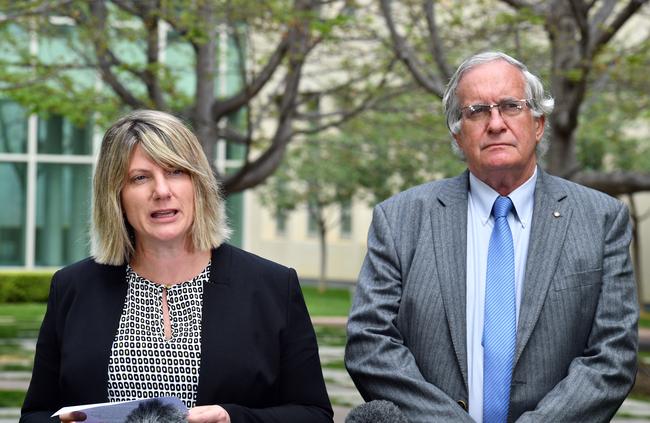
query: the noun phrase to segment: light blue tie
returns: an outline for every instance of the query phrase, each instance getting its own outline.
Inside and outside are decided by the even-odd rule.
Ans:
[[[485,294],[483,339],[484,369],[483,394],[483,422],[488,423],[499,423],[507,421],[512,373],[512,368],[516,338],[516,320],[514,254],[512,235],[508,224],[507,217],[513,206],[509,197],[498,196],[491,211],[495,221],[489,244]]]

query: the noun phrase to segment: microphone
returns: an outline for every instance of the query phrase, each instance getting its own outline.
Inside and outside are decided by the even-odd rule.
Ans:
[[[406,417],[394,403],[384,400],[374,400],[369,402],[362,404],[351,410],[345,420],[345,423],[409,423]]]
[[[153,399],[150,401],[146,401],[130,412],[124,421],[124,423],[187,423],[186,413],[185,413],[169,404],[163,404],[159,399]]]

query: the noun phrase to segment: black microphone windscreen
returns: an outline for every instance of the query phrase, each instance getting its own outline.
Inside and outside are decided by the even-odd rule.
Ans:
[[[407,418],[395,404],[389,401],[383,400],[375,400],[362,404],[351,410],[346,418],[345,423],[408,423]]]
[[[187,421],[185,413],[168,404],[163,404],[159,399],[153,399],[153,400],[142,403],[127,416],[124,423],[186,423]]]

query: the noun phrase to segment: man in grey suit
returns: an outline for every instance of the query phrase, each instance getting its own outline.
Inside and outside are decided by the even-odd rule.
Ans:
[[[636,371],[638,305],[629,249],[631,233],[628,211],[622,203],[602,193],[547,174],[536,163],[542,148],[545,118],[553,109],[553,99],[545,95],[541,82],[522,63],[500,52],[487,52],[466,59],[451,79],[444,97],[446,119],[456,147],[466,161],[468,170],[462,175],[412,188],[379,204],[374,210],[367,250],[349,320],[345,365],[365,400],[386,399],[398,405],[411,422],[455,421],[500,422],[597,422],[610,420],[632,387]]]

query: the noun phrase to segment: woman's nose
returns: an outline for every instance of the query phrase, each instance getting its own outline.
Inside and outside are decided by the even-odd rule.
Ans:
[[[154,180],[155,180],[153,195],[155,199],[162,199],[171,197],[171,192],[168,180],[163,176],[156,176]]]

